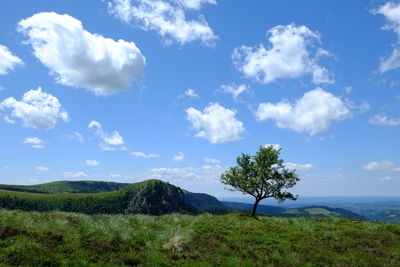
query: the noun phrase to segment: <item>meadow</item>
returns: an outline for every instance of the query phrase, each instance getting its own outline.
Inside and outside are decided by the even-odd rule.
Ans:
[[[400,266],[400,225],[334,218],[315,218],[307,217],[293,218],[261,217],[257,219],[240,213],[221,215],[200,214],[196,216],[177,214],[159,216],[137,215],[87,215],[74,213],[54,212],[46,213],[0,210],[0,265],[5,266],[17,265],[30,266],[222,266]]]

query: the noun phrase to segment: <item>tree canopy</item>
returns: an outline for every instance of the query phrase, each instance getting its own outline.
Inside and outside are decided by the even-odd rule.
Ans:
[[[274,198],[279,201],[283,201],[286,199],[296,200],[297,198],[290,192],[285,190],[293,187],[299,180],[295,170],[288,169],[283,161],[280,157],[280,153],[281,149],[277,149],[271,145],[267,147],[261,145],[255,156],[242,153],[242,155],[237,158],[237,166],[229,168],[226,172],[221,175],[220,181],[225,184],[231,186],[230,190],[235,191],[239,191],[245,194],[249,194],[255,198],[255,202],[253,208],[252,215],[255,216],[257,207],[260,201],[267,198]]]

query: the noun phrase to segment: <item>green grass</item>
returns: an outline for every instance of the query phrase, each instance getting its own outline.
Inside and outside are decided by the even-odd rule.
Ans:
[[[91,193],[69,193],[49,194],[45,194],[28,192],[24,192],[8,190],[0,189],[0,197],[4,197],[8,196],[13,197],[17,197],[27,199],[37,200],[58,199],[75,199],[91,197],[102,198],[111,196],[119,194],[118,193],[118,191],[111,192]]]
[[[40,193],[37,191],[22,191],[18,185],[8,189],[0,189],[0,208],[15,210],[35,211],[44,212],[55,211],[76,212],[88,214],[147,214],[158,215],[178,212],[192,214],[205,211],[220,213],[227,213],[227,208],[215,198],[209,195],[188,192],[168,183],[159,180],[151,179],[140,182],[122,186],[118,191],[96,192],[88,192],[88,191],[108,189],[123,184],[109,184],[106,182],[92,182],[82,181],[72,182],[64,181],[41,185],[38,186],[68,185],[71,190],[72,186],[76,192],[50,193]],[[52,191],[59,191],[59,189],[52,187]]]
[[[289,218],[277,218],[265,217],[258,220],[244,215],[234,214],[219,216],[205,214],[197,216],[192,216],[175,214],[162,216],[128,215],[87,215],[57,212],[51,213],[42,213],[0,210],[0,266],[14,265],[31,266],[212,266],[400,266],[400,225],[354,221],[343,219]]]
[[[96,193],[105,192],[116,191],[129,184],[123,183],[119,183],[100,181],[57,181],[49,183],[34,185],[8,185],[0,184],[0,189],[16,191],[26,192],[50,194],[69,193]]]

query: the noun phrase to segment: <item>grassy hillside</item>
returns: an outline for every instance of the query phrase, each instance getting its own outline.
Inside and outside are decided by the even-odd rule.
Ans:
[[[176,214],[155,217],[142,215],[112,215],[92,216],[68,213],[35,213],[0,210],[0,265],[47,266],[134,266],[317,266],[399,266],[400,258],[400,225],[353,221],[345,219],[313,218],[262,218],[258,220],[246,216],[234,214],[220,216],[205,214],[197,216],[180,215]]]
[[[212,211],[221,210],[226,211],[226,207],[214,197],[204,194],[197,194],[185,191],[171,184],[158,180],[147,180],[142,182],[131,184],[120,184],[100,182],[89,182],[85,181],[77,182],[58,182],[30,187],[29,192],[23,190],[15,185],[16,191],[10,190],[0,189],[0,208],[15,209],[30,211],[57,211],[77,212],[89,214],[145,214],[158,215],[176,212],[187,213],[195,213],[203,211]],[[103,192],[97,193],[81,193],[90,191],[109,190],[119,187],[118,191]],[[40,189],[44,193],[39,193],[32,188]]]
[[[7,190],[15,191],[36,193],[49,194],[72,193],[94,193],[115,191],[118,190],[124,186],[129,185],[126,183],[121,183],[98,181],[57,181],[53,182],[44,184],[26,186],[22,185],[0,185],[0,189]]]

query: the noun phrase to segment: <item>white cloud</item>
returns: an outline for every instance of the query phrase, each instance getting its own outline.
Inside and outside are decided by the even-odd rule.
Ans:
[[[268,103],[261,103],[258,107],[258,109],[255,114],[258,120],[264,120],[271,119],[275,120],[278,127],[280,128],[293,130],[297,132],[308,132],[312,135],[325,131],[328,129],[333,121],[340,121],[350,116],[351,112],[344,102],[339,98],[320,88],[317,88],[308,92],[294,104],[292,104],[285,100],[276,104]]]
[[[151,178],[160,179],[164,179],[172,181],[187,182],[192,182],[194,181],[203,183],[207,183],[218,182],[220,176],[226,169],[219,165],[203,165],[205,166],[197,167],[173,168],[155,168],[151,169]]]
[[[16,56],[12,54],[6,46],[0,45],[0,75],[4,75],[11,71],[18,65],[22,65],[23,63],[21,59]]]
[[[63,172],[63,176],[66,178],[78,178],[87,177],[88,175],[84,172],[80,171],[76,172],[65,171],[67,172]]]
[[[192,89],[189,88],[186,92],[185,90],[185,95],[191,98],[197,98],[199,97],[197,93]]]
[[[11,119],[7,116],[4,116],[4,122],[11,124],[15,124],[15,121]]]
[[[185,158],[185,156],[183,152],[179,152],[178,154],[173,156],[172,160],[178,162],[183,161]]]
[[[351,86],[347,86],[343,88],[345,89],[343,90],[347,93],[345,94],[351,94],[353,90],[353,87]]]
[[[53,12],[49,13],[37,13],[31,17],[20,21],[18,25],[18,30],[24,33],[28,38],[28,43],[32,45],[34,51],[34,55],[48,68],[55,77],[57,82],[64,85],[87,89],[97,95],[109,95],[126,90],[129,90],[133,81],[139,82],[142,77],[142,73],[146,63],[141,51],[136,47],[135,43],[122,40],[115,41],[98,34],[93,34],[83,29],[82,22],[66,14],[62,15]]]
[[[39,149],[45,148],[43,147],[45,146],[43,140],[40,139],[36,137],[29,137],[25,138],[25,139],[23,143],[26,144],[28,144],[32,146],[32,148]]]
[[[400,118],[388,118],[387,116],[381,115],[377,115],[375,116],[369,120],[369,124],[370,123],[374,125],[383,126],[399,126],[400,124]]]
[[[374,171],[378,170],[389,171],[400,171],[400,167],[396,166],[396,165],[394,162],[390,161],[373,161],[369,162],[361,168],[365,169],[363,170]]]
[[[161,156],[158,154],[153,153],[147,154],[146,154],[142,152],[131,152],[131,155],[136,156],[134,157],[149,159],[155,158],[159,158]]]
[[[199,40],[206,45],[213,45],[217,37],[204,18],[201,14],[197,20],[188,20],[185,13],[185,9],[190,9],[195,10],[200,8],[201,4],[206,3],[212,3],[216,1],[201,1],[175,0],[171,1],[159,0],[114,0],[107,3],[109,7],[108,9],[110,13],[125,23],[130,23],[146,31],[151,30],[156,31],[166,40],[167,44],[173,41],[183,44]]]
[[[271,146],[276,150],[282,149],[280,148],[282,147],[278,144],[265,144],[264,147],[266,147],[266,148],[270,146]]]
[[[188,9],[199,10],[203,4],[217,4],[217,1],[215,0],[173,0],[171,1],[175,2],[183,7]]]
[[[21,101],[17,101],[13,96],[6,99],[0,103],[0,110],[8,108],[12,109],[11,116],[21,119],[23,126],[48,130],[54,128],[58,120],[68,121],[68,113],[62,108],[58,99],[52,95],[42,91],[41,86],[36,90],[30,90],[25,93]]]
[[[187,119],[192,123],[194,130],[198,131],[195,135],[195,137],[208,139],[212,144],[229,142],[236,141],[241,139],[241,135],[245,130],[241,121],[237,120],[235,116],[237,112],[234,110],[225,108],[217,103],[211,103],[202,111],[198,110],[192,107],[188,108],[186,111],[187,115]]]
[[[382,73],[390,70],[395,69],[400,67],[400,3],[387,2],[387,3],[383,5],[377,9],[372,11],[375,14],[380,14],[384,16],[387,22],[384,29],[389,30],[393,30],[397,35],[398,41],[393,46],[393,50],[390,56],[386,58],[381,59],[380,66],[380,72]]]
[[[217,159],[209,157],[204,157],[203,160],[207,163],[213,164],[217,164],[221,163],[221,161]]]
[[[97,137],[102,140],[103,143],[100,143],[100,147],[104,150],[108,151],[111,150],[126,150],[126,148],[124,145],[124,141],[122,136],[117,131],[113,131],[110,135],[104,132],[100,123],[96,121],[91,121],[88,126],[89,130],[93,128]]]
[[[98,161],[94,160],[86,160],[85,163],[85,165],[95,167],[95,166],[99,166],[100,164]]]
[[[44,172],[49,170],[49,168],[41,166],[38,166],[34,169],[39,172]]]
[[[386,176],[381,178],[378,180],[382,182],[387,182],[392,180],[392,177],[390,176]]]
[[[283,78],[299,78],[308,74],[312,75],[312,81],[316,84],[330,84],[335,83],[331,75],[325,67],[320,66],[318,62],[321,57],[330,55],[329,52],[316,47],[320,41],[320,35],[305,26],[297,26],[293,24],[288,25],[279,25],[274,27],[268,31],[271,48],[266,48],[261,44],[257,47],[242,46],[234,49],[232,57],[237,68],[244,73],[246,77],[254,79],[259,82],[267,84]]]
[[[285,166],[289,169],[300,171],[308,171],[312,169],[314,169],[314,165],[309,163],[307,164],[300,164],[287,162],[286,164],[285,162]]]
[[[234,84],[223,84],[225,85],[221,85],[221,87],[217,90],[224,93],[228,93],[232,95],[233,100],[237,101],[239,96],[243,93],[248,92],[249,92],[250,88],[247,85],[243,84],[238,85]]]
[[[76,140],[81,143],[82,143],[86,140],[85,139],[80,133],[75,131],[71,137],[71,138]]]

